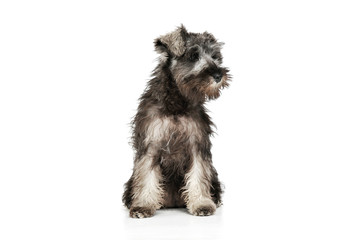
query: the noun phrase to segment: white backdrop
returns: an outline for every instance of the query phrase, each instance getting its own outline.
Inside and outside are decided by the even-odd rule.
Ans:
[[[92,1],[14,1],[0,1],[0,239],[190,239],[253,239],[361,239],[361,234],[361,149],[361,43],[361,10],[359,1]],[[182,23],[192,32],[209,31],[226,44],[223,52],[225,65],[230,68],[233,79],[230,88],[225,90],[219,99],[207,105],[217,128],[217,134],[213,139],[214,163],[225,186],[224,204],[213,217],[194,217],[181,210],[160,211],[153,218],[140,220],[130,219],[121,203],[123,184],[131,174],[133,154],[130,144],[130,121],[137,108],[137,101],[155,65],[156,54],[153,48],[153,39],[172,30]]]

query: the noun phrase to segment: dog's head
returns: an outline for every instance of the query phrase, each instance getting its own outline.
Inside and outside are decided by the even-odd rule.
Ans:
[[[206,32],[202,33],[192,33],[188,32],[183,25],[174,31],[160,37],[155,40],[155,47],[157,52],[161,54],[160,61],[163,61],[170,71],[182,95],[191,101],[197,102],[209,99],[214,99],[220,97],[220,90],[228,86],[229,77],[228,73],[228,69],[222,66],[222,59],[221,50],[223,43],[218,42],[212,34]]]

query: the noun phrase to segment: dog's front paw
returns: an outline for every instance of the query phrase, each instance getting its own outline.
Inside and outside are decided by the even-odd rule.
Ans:
[[[209,216],[214,214],[216,209],[215,210],[214,206],[209,206],[209,205],[207,206],[200,206],[199,208],[195,209],[195,210],[193,215],[198,216]]]
[[[145,218],[153,216],[155,213],[155,209],[147,207],[131,207],[130,212],[130,217],[135,218]]]
[[[209,216],[214,214],[216,210],[216,206],[214,202],[211,200],[204,200],[206,201],[201,201],[197,203],[192,205],[189,207],[189,211],[192,215],[199,216]]]

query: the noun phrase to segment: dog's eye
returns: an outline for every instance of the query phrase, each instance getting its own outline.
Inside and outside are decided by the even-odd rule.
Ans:
[[[199,59],[199,53],[196,51],[195,51],[191,53],[189,57],[189,60],[192,61],[198,61]]]
[[[218,53],[214,53],[211,57],[212,57],[212,59],[216,60],[220,58],[220,55]]]

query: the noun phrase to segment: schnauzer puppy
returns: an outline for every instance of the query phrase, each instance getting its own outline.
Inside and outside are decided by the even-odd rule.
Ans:
[[[229,77],[227,68],[222,67],[222,56],[220,51],[223,43],[218,42],[214,36],[208,32],[200,33],[189,33],[183,25],[172,32],[155,39],[155,49],[160,55],[158,64],[146,89],[140,98],[138,110],[133,120],[133,134],[132,138],[135,155],[133,174],[125,185],[125,191],[123,197],[123,202],[130,211],[130,216],[136,218],[151,217],[157,209],[175,207],[186,207],[191,214],[198,216],[205,216],[214,214],[216,207],[221,205],[221,195],[222,191],[216,170],[212,164],[211,145],[210,138],[213,124],[203,104],[208,100],[215,99],[220,96],[220,90],[228,86]]]

